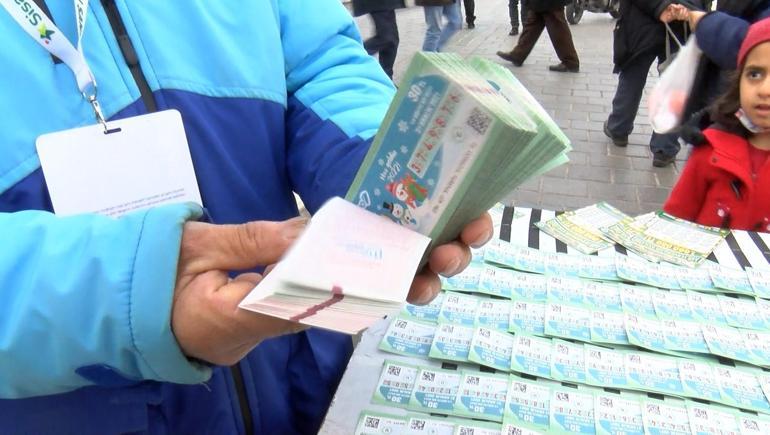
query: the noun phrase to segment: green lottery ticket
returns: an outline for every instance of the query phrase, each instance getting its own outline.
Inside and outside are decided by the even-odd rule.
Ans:
[[[586,254],[590,254],[609,247],[613,245],[603,235],[600,229],[614,224],[628,216],[605,202],[602,202],[576,210],[567,212],[547,221],[535,223],[539,228],[548,234],[562,241],[568,245]]]
[[[770,299],[770,271],[747,267],[745,271],[753,290],[754,294],[761,298]]]
[[[511,369],[515,371],[541,377],[549,378],[551,369],[550,356],[551,358],[551,339],[521,334],[514,335],[514,343],[511,362]]]
[[[406,432],[406,426],[407,422],[405,417],[396,416],[369,411],[363,411],[360,415],[355,432],[356,435],[384,435],[402,433]]]
[[[614,284],[586,281],[583,284],[583,290],[585,293],[585,300],[595,310],[619,313],[623,311],[619,287]]]
[[[542,275],[512,271],[510,286],[513,300],[522,299],[532,301],[545,302],[547,298],[547,290],[546,277]]]
[[[550,403],[550,428],[549,433],[560,434],[592,434],[596,433],[594,417],[594,399],[592,394],[581,392],[577,389],[571,388],[553,388]]]
[[[515,277],[519,272],[488,265],[486,265],[481,275],[478,285],[478,292],[480,293],[504,297],[505,298],[511,298],[512,294],[513,282],[515,282]]]
[[[502,422],[509,381],[508,376],[475,372],[467,372],[463,371],[460,386],[455,403],[455,412],[460,415],[487,420]]]
[[[712,280],[717,288],[740,294],[750,295],[754,295],[753,288],[745,271],[738,269],[729,268],[724,266],[711,267],[709,270]]]
[[[587,344],[584,346],[586,361],[586,382],[591,385],[614,388],[627,388],[629,384],[626,375],[623,352],[612,349]]]
[[[624,395],[609,393],[602,391],[594,394],[594,409],[596,433],[605,435],[626,434],[640,434],[644,432],[641,403],[635,395]]]
[[[525,427],[543,430],[547,430],[549,426],[549,419],[551,386],[552,384],[541,381],[532,381],[521,378],[515,376],[511,376],[511,382],[508,391],[504,419],[505,422],[512,422]]]
[[[591,341],[596,343],[613,344],[629,344],[628,336],[625,327],[625,314],[616,312],[606,311],[593,311],[591,321]]]
[[[541,274],[545,273],[545,262],[543,253],[539,250],[523,246],[515,245],[507,242],[499,241],[495,241],[487,246],[485,252],[484,261],[508,267],[527,272]]]
[[[421,323],[416,321],[400,317],[396,317],[392,321],[383,337],[379,347],[383,351],[409,356],[427,356],[429,352],[435,331],[436,327],[435,325]]]
[[[468,359],[473,362],[500,370],[509,372],[514,340],[514,336],[506,332],[501,332],[493,329],[477,327],[472,340],[470,353]]]
[[[672,291],[658,289],[652,291],[653,304],[658,318],[663,319],[687,320],[691,321],[695,320],[687,297],[687,293],[683,291],[671,290]]]
[[[418,367],[400,362],[385,360],[383,367],[372,401],[377,403],[400,407],[404,407],[408,406],[409,402],[415,383],[417,377]]]
[[[729,326],[740,328],[759,330],[767,330],[768,326],[764,318],[762,317],[754,298],[750,298],[746,297],[742,298],[721,295],[717,295],[720,306]]]
[[[770,366],[770,333],[750,330],[741,330],[740,333],[742,334],[744,342],[751,357],[751,363],[761,366]]]
[[[579,257],[560,253],[544,253],[545,269],[545,274],[555,276],[572,277],[576,278],[579,276],[580,266]]]
[[[655,318],[650,318],[633,314],[625,313],[624,317],[626,329],[630,343],[635,345],[641,347],[655,351],[665,353],[668,351],[665,341],[665,336],[661,322]]]
[[[454,435],[500,435],[502,429],[500,424],[470,420],[456,420]]]
[[[455,422],[446,418],[430,417],[416,416],[412,416],[408,419],[407,426],[410,435],[426,434],[429,435],[453,435],[455,430]]]
[[[712,354],[742,361],[751,361],[752,356],[748,349],[739,330],[735,328],[725,326],[703,325],[702,330],[705,339]]]
[[[439,322],[445,322],[469,326],[474,326],[479,299],[474,296],[457,293],[447,292],[444,298],[441,309],[439,313]]]
[[[473,292],[477,291],[482,273],[485,269],[485,265],[482,263],[478,263],[472,262],[467,268],[460,273],[451,277],[441,277],[442,285],[442,289],[464,292]]]
[[[716,263],[707,261],[698,268],[681,268],[682,272],[678,276],[679,284],[682,289],[712,292],[716,291],[709,269],[716,266]]]
[[[590,341],[591,337],[591,311],[583,307],[566,304],[549,302],[546,306],[544,319],[545,325],[545,334],[551,336],[566,338],[583,341]]]
[[[438,321],[438,316],[446,293],[440,292],[429,304],[420,306],[407,303],[403,308],[401,314],[424,322],[435,323]]]
[[[579,276],[583,278],[606,281],[615,281],[620,280],[617,274],[614,256],[599,256],[587,255],[585,256],[580,256],[580,265]]]
[[[503,331],[508,331],[509,327],[510,314],[511,310],[511,300],[485,299],[480,298],[479,304],[476,312],[475,325]]]
[[[511,422],[503,422],[502,435],[543,435],[544,433],[539,431],[533,430],[519,425]]]
[[[718,386],[714,381],[715,377],[714,368],[710,362],[685,359],[677,359],[680,379],[683,387],[685,396],[718,402],[723,400]]]
[[[770,412],[770,404],[764,394],[758,379],[753,373],[735,368],[717,365],[715,368],[716,380],[722,395],[722,401],[727,404],[733,406],[767,413]]]
[[[708,435],[712,434],[729,435],[740,435],[736,417],[734,413],[726,409],[688,401],[687,406],[688,419],[691,429],[693,435]]]
[[[422,367],[416,377],[415,385],[412,392],[409,403],[410,408],[426,412],[437,412],[449,414],[454,413],[454,401],[459,388],[461,377],[461,373],[456,371],[444,370]]]
[[[642,398],[642,412],[645,434],[654,435],[692,435],[690,427],[687,409],[684,401],[676,400],[660,400],[648,398]]]
[[[444,360],[457,361],[467,361],[470,351],[471,343],[475,329],[474,327],[450,324],[451,323],[440,323],[436,329],[434,337],[429,353],[430,357]]]
[[[684,391],[679,374],[677,359],[671,357],[653,354],[646,352],[627,352],[625,355],[625,368],[630,387],[645,391],[660,392],[675,395],[682,395]]]
[[[770,433],[770,417],[763,415],[752,415],[743,413],[739,413],[737,418],[741,435],[765,435]]]
[[[652,288],[648,287],[626,285],[624,284],[619,286],[619,288],[623,309],[626,312],[649,317],[655,317],[657,316],[652,298]]]
[[[686,292],[691,309],[696,320],[706,324],[727,326],[727,320],[723,313],[718,299],[716,295],[702,293],[688,290]]]
[[[586,292],[584,288],[583,281],[579,279],[555,276],[551,276],[546,279],[547,293],[547,300],[553,302],[574,304],[576,305],[584,303],[584,295]]]
[[[681,288],[678,278],[679,274],[681,274],[682,267],[673,265],[666,263],[659,263],[657,264],[651,264],[649,275],[651,281],[651,285],[656,287],[675,290],[680,290]]]
[[[544,322],[546,302],[536,302],[521,300],[512,301],[509,323],[509,330],[518,333],[524,333],[534,335],[544,335]]]
[[[664,334],[665,346],[668,350],[701,353],[709,353],[708,347],[703,335],[700,323],[692,321],[683,321],[671,319],[665,319],[660,322]]]
[[[551,366],[551,378],[555,380],[579,383],[586,383],[585,366],[585,357],[583,344],[577,344],[567,341],[556,339],[552,339]]]

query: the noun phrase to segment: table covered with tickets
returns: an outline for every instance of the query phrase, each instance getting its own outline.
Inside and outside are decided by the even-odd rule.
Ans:
[[[719,235],[713,251],[702,258],[688,254],[682,266],[648,257],[610,242],[591,255],[587,244],[568,245],[544,231],[556,212],[498,205],[491,210],[498,240],[475,252],[473,264],[459,276],[443,280],[443,291],[431,304],[421,307],[406,305],[398,315],[391,316],[366,331],[357,347],[320,432],[326,434],[445,434],[449,435],[566,433],[637,434],[770,434],[770,235],[737,231]],[[620,225],[629,223],[619,216]]]

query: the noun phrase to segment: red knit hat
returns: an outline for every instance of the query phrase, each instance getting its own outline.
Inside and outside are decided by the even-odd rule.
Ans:
[[[765,18],[751,25],[742,43],[738,53],[737,62],[738,68],[742,67],[749,52],[758,45],[764,42],[770,41],[770,18]]]

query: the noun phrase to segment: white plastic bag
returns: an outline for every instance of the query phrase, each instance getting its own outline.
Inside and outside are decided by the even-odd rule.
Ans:
[[[668,133],[681,124],[683,115],[695,78],[702,53],[693,34],[675,57],[672,63],[667,67],[652,91],[648,99],[649,118],[653,129],[656,133]]]

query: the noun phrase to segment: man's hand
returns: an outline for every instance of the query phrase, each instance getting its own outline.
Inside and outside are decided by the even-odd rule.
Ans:
[[[669,23],[673,21],[686,20],[690,11],[687,7],[679,4],[670,4],[661,14],[659,18],[660,22]]]
[[[440,292],[440,285],[439,274],[449,277],[454,275],[466,268],[471,259],[470,247],[478,248],[488,242],[493,236],[493,226],[491,217],[487,212],[483,215],[470,223],[463,229],[457,241],[436,247],[431,252],[428,264],[422,271],[417,274],[412,284],[407,300],[412,303],[419,304],[429,303]]]
[[[184,225],[172,312],[172,329],[183,352],[188,356],[219,365],[232,365],[241,359],[261,341],[268,338],[298,331],[304,328],[299,324],[239,309],[238,304],[254,287],[261,279],[261,275],[254,273],[243,274],[231,280],[228,275],[228,271],[249,269],[259,266],[275,263],[300,234],[305,226],[307,220],[296,218],[282,222],[252,222],[240,225],[215,225],[197,222],[189,222]]]

